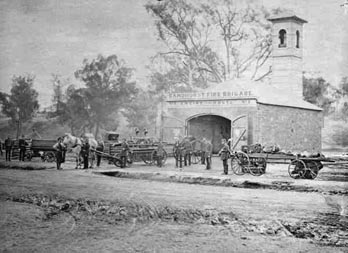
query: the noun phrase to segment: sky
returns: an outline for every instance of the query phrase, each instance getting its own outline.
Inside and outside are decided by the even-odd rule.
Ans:
[[[156,33],[152,17],[145,11],[144,4],[149,1],[155,2],[158,0],[0,0],[0,91],[9,92],[13,75],[34,74],[36,77],[34,86],[39,93],[40,104],[44,107],[49,106],[52,96],[51,74],[58,74],[65,78],[69,78],[74,82],[74,71],[81,67],[83,59],[93,59],[99,54],[107,55],[114,54],[125,60],[128,66],[135,68],[135,78],[139,84],[147,85],[149,73],[146,66],[150,64],[150,57],[164,47],[161,42],[157,40]],[[304,71],[316,73],[335,85],[344,76],[348,76],[348,16],[340,5],[346,0],[245,0],[252,6],[262,5],[269,9],[281,7],[293,10],[298,16],[308,21],[304,28],[303,57]]]

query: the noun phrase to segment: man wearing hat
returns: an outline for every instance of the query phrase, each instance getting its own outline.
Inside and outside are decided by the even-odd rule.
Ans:
[[[84,166],[83,169],[88,169],[88,162],[90,149],[90,145],[88,141],[88,138],[86,138],[83,143],[81,149],[81,154],[83,158],[83,162]]]
[[[129,150],[130,150],[128,145],[126,141],[126,139],[123,139],[121,146],[120,158],[121,160],[121,168],[125,168],[127,163],[128,156]]]
[[[5,141],[4,145],[5,145],[6,161],[11,161],[11,153],[13,145],[13,141],[10,137],[9,135]]]
[[[182,156],[182,146],[180,142],[178,137],[174,137],[175,141],[173,149],[173,153],[176,161],[176,168],[178,168],[180,166],[181,169],[183,165],[182,162],[183,157]]]
[[[212,149],[213,151],[212,143],[208,140],[205,139],[205,148],[204,152],[206,163],[206,169],[209,170],[211,169],[211,164],[212,158],[211,160],[212,154]]]
[[[18,143],[19,147],[19,161],[24,161],[26,149],[26,144],[27,144],[24,138],[24,135],[22,135],[21,138],[20,138]]]
[[[65,157],[66,147],[63,143],[63,139],[64,138],[60,137],[57,139],[58,141],[53,147],[56,151],[56,160],[57,170],[61,170],[61,164],[65,162]]]
[[[223,174],[227,175],[228,173],[228,160],[230,157],[230,149],[227,143],[226,139],[222,139],[222,147],[220,151],[219,152],[219,157],[220,155],[222,162],[223,160]]]

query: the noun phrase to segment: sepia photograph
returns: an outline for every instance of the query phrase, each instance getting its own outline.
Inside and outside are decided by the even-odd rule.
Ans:
[[[348,0],[0,0],[0,252],[237,252],[315,252],[348,252]]]

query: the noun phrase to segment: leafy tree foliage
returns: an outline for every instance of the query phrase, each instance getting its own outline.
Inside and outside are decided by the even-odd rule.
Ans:
[[[207,18],[211,24],[213,24],[218,33],[218,37],[223,43],[225,51],[223,65],[225,74],[224,79],[237,78],[241,77],[245,72],[250,71],[249,76],[254,80],[260,68],[265,64],[271,53],[271,25],[266,18],[270,14],[264,9],[249,8],[250,6],[243,8],[238,8],[234,0],[224,0],[222,1],[214,1],[207,4],[203,4],[202,8],[207,15]]]
[[[348,96],[348,77],[343,77],[339,85],[340,91],[341,89],[342,96]]]
[[[58,116],[64,113],[64,106],[65,96],[64,92],[65,88],[68,84],[69,80],[65,79],[64,79],[60,76],[56,74],[52,74],[53,95],[52,99],[53,105],[55,110],[52,116],[54,116],[52,117]]]
[[[159,100],[159,98],[148,92],[143,91],[138,93],[138,95],[128,106],[122,113],[127,119],[129,123],[128,125],[132,128],[144,129],[145,128],[149,129],[153,129],[155,125],[156,121],[157,111],[157,107]]]
[[[0,93],[0,99],[2,106],[2,111],[6,116],[10,117],[13,124],[17,119],[21,123],[27,122],[33,117],[35,112],[39,109],[38,93],[33,87],[35,77],[30,75],[24,76],[14,76],[12,80],[12,86],[10,94]]]
[[[229,78],[240,77],[245,73],[249,72],[249,76],[253,79],[257,79],[257,72],[264,65],[270,54],[271,39],[270,32],[270,26],[265,17],[269,14],[264,10],[253,10],[249,8],[237,9],[232,0],[217,1],[206,4],[191,4],[183,0],[173,0],[171,1],[162,1],[158,3],[149,2],[145,6],[148,12],[154,17],[159,39],[164,42],[167,50],[156,55],[152,67],[153,73],[151,80],[155,90],[174,88],[189,90],[196,87],[205,87],[208,82],[220,82]],[[221,48],[225,48],[225,55],[221,54]]]
[[[72,134],[83,133],[89,125],[89,117],[85,100],[84,93],[84,88],[76,89],[74,85],[70,85],[67,89],[65,94],[66,98],[65,102],[61,103],[61,112],[58,116],[59,122],[63,125],[69,125]]]
[[[308,78],[304,76],[303,79],[303,85],[304,91],[303,89],[304,100],[305,100],[322,108],[323,108],[324,114],[327,115],[331,112],[333,102],[335,101],[332,96],[329,95],[329,90],[330,90],[332,86],[325,79],[321,77],[315,78],[312,77]]]
[[[84,83],[85,87],[77,90],[72,88],[68,101],[71,103],[71,106],[75,106],[75,110],[79,111],[83,117],[84,126],[90,129],[95,128],[95,136],[97,136],[101,127],[115,120],[112,116],[129,103],[133,101],[138,91],[136,87],[135,82],[131,81],[132,73],[132,69],[124,65],[126,64],[115,55],[113,55],[106,57],[100,55],[91,61],[84,60],[83,65],[80,69],[75,72],[75,76]]]

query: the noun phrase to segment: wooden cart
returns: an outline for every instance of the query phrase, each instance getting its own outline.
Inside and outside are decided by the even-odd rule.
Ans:
[[[232,149],[231,160],[231,167],[233,172],[237,175],[241,175],[248,173],[255,176],[259,176],[263,175],[266,171],[267,163],[288,163],[288,172],[290,176],[295,179],[315,179],[322,168],[326,165],[337,165],[348,164],[348,159],[342,160],[342,158],[324,157],[319,155],[311,157],[312,156],[305,156],[289,154],[277,153],[265,153],[261,151],[256,152],[240,151],[234,151],[235,146],[237,145],[241,137],[244,135],[245,131],[244,131],[239,138]]]
[[[128,158],[127,162],[128,166],[134,162],[144,162],[145,164],[152,165],[156,164],[157,160],[158,160],[157,153],[157,143],[148,144],[144,144],[128,143],[130,150],[128,154]],[[120,159],[120,155],[122,148],[121,149],[121,144],[114,144],[109,147],[109,155],[116,158]],[[165,150],[164,155],[162,160],[162,164],[166,164],[165,163],[167,159],[167,153]]]
[[[348,165],[348,160],[337,159],[330,157],[324,157],[320,156],[316,157],[311,157],[297,156],[289,154],[285,154],[259,153],[246,153],[241,151],[237,151],[232,154],[231,167],[234,173],[238,175],[242,175],[246,173],[249,173],[255,176],[259,176],[264,174],[266,170],[267,163],[283,163],[288,163],[288,173],[292,178],[297,179],[315,179],[318,175],[319,171],[326,165]]]
[[[28,145],[29,149],[26,156],[28,160],[30,160],[34,157],[40,157],[42,161],[47,162],[55,162],[56,157],[55,156],[55,151],[53,147],[57,141],[58,140],[46,139],[34,139],[30,141],[29,140]]]

